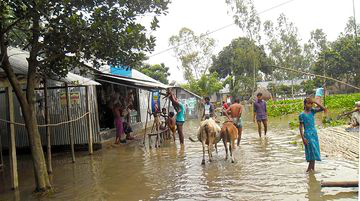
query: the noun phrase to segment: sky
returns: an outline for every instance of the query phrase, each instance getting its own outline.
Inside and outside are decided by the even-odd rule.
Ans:
[[[169,80],[170,82],[174,80],[179,83],[185,83],[181,68],[181,63],[176,59],[172,50],[156,55],[154,55],[169,48],[168,41],[170,37],[177,34],[182,27],[187,27],[194,31],[196,35],[212,31],[233,23],[235,22],[229,12],[229,7],[224,0],[172,0],[168,10],[168,14],[158,18],[160,27],[150,34],[156,37],[156,46],[154,51],[148,55],[150,57],[147,63],[152,64],[156,64],[163,63],[170,68],[170,75]],[[310,32],[315,29],[320,28],[325,32],[329,41],[334,41],[343,30],[349,17],[353,16],[353,0],[294,0],[284,5],[259,15],[261,22],[271,20],[275,23],[280,14],[283,13],[293,22],[298,29],[300,39],[302,43],[307,42],[310,36]],[[226,46],[230,44],[231,40],[245,35],[237,25],[233,25],[209,35],[216,40],[215,55]],[[255,6],[258,13],[287,1],[288,0],[254,0]],[[357,23],[360,21],[360,1],[355,0],[355,7]]]

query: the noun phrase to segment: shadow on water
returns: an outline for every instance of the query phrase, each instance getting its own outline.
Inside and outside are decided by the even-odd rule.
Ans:
[[[297,136],[283,129],[287,126],[286,117],[282,120],[274,119],[270,120],[271,125],[267,137],[259,138],[257,132],[250,115],[244,117],[244,131],[240,147],[236,147],[235,154],[236,163],[232,164],[229,160],[225,161],[225,153],[223,145],[219,143],[219,154],[214,153],[214,161],[210,164],[207,160],[205,166],[201,166],[202,154],[202,148],[200,143],[193,143],[186,139],[190,136],[195,136],[199,121],[195,120],[190,120],[185,123],[185,146],[179,145],[178,141],[167,141],[159,148],[150,149],[143,146],[141,140],[127,145],[115,145],[109,144],[90,157],[84,152],[77,152],[77,160],[75,164],[71,163],[71,155],[66,153],[54,156],[52,181],[57,192],[47,197],[38,198],[31,193],[34,188],[31,161],[29,156],[19,156],[19,165],[20,191],[10,191],[8,170],[0,174],[0,200],[39,200],[43,201],[52,200],[192,200],[358,200],[357,188],[342,189],[338,188],[320,188],[320,181],[353,180],[358,179],[358,162],[323,157],[323,161],[316,164],[316,174],[305,174],[307,164],[304,159],[304,152],[301,146],[291,143]]]

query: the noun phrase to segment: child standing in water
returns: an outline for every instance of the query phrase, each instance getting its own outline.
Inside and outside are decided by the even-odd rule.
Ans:
[[[171,130],[173,137],[174,143],[176,139],[175,135],[176,137],[176,121],[174,116],[175,116],[174,112],[170,112],[169,115],[168,121],[167,121],[169,129]]]
[[[300,127],[299,125],[300,132],[305,148],[306,161],[309,162],[307,172],[312,171],[314,171],[315,165],[315,160],[317,161],[321,161],[320,154],[320,150],[318,138],[317,133],[317,131],[315,127],[315,119],[314,117],[317,112],[326,111],[326,108],[321,104],[315,101],[314,101],[310,98],[306,98],[304,101],[304,112],[303,112],[299,115]],[[318,107],[319,108],[313,108],[313,107],[314,102]]]

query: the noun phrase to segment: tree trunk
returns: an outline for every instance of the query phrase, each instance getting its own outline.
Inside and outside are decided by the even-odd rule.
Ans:
[[[21,108],[25,111],[24,116],[24,118],[28,135],[33,161],[35,176],[36,183],[37,185],[35,190],[40,192],[47,191],[51,189],[52,189],[51,186],[47,170],[46,163],[43,150],[42,148],[41,139],[38,127],[35,110],[35,104],[29,104],[29,107]],[[25,108],[28,110],[24,110]]]
[[[42,148],[40,135],[37,122],[35,110],[35,95],[34,90],[36,83],[35,73],[31,74],[31,70],[29,66],[28,80],[27,84],[28,86],[26,95],[25,95],[19,82],[13,70],[10,65],[9,58],[7,54],[7,48],[2,37],[0,37],[1,51],[1,56],[3,60],[1,67],[3,68],[10,83],[14,90],[20,104],[21,108],[23,112],[25,124],[27,131],[30,146],[33,160],[35,180],[36,184],[36,191],[47,191],[52,189],[47,171],[44,155]]]

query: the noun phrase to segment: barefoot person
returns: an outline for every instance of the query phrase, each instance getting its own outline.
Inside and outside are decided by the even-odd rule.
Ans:
[[[320,154],[320,150],[318,138],[317,133],[317,131],[315,127],[315,119],[314,117],[317,112],[326,111],[326,108],[321,104],[315,101],[314,101],[310,98],[306,98],[304,101],[304,112],[303,112],[299,115],[300,127],[299,125],[300,134],[304,144],[305,148],[306,161],[309,162],[307,172],[312,171],[314,171],[315,165],[315,160],[317,161],[321,161]],[[313,108],[313,107],[314,102],[318,107],[317,108]]]
[[[170,88],[169,90],[168,88],[166,97],[169,97],[170,102],[171,101],[174,108],[177,113],[176,114],[176,125],[179,136],[180,144],[183,145],[184,143],[183,125],[185,122],[185,108],[182,103],[180,103],[176,97],[171,91]]]
[[[115,144],[122,143],[126,143],[126,139],[120,139],[126,136],[124,134],[123,122],[123,118],[122,116],[123,110],[119,102],[118,102],[116,103],[115,103],[112,110],[113,112],[114,118],[114,122],[116,129],[116,135]]]
[[[169,118],[167,119],[167,123],[170,130],[173,136],[173,139],[175,143],[176,137],[175,138],[176,133],[176,123],[175,116],[174,112],[170,112],[169,114]]]
[[[266,103],[262,98],[262,93],[258,93],[257,96],[257,100],[254,102],[253,107],[253,114],[254,112],[253,119],[254,123],[257,122],[258,128],[259,137],[261,137],[261,123],[263,123],[264,127],[264,134],[266,137],[267,131],[267,112]]]
[[[237,144],[239,147],[241,138],[242,130],[242,122],[241,117],[243,109],[241,103],[240,105],[239,101],[240,103],[239,98],[236,98],[234,104],[233,104],[225,111],[225,115],[230,119],[229,115],[228,115],[230,112],[231,119],[235,125],[238,129],[238,137]]]

